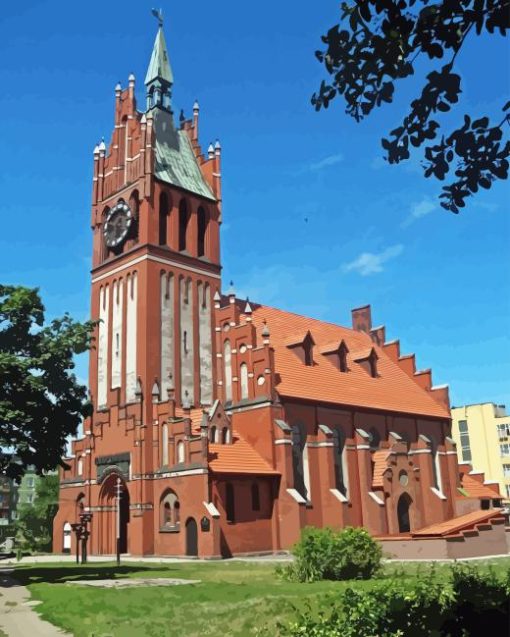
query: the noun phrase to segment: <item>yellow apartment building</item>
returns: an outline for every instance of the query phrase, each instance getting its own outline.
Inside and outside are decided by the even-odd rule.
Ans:
[[[472,464],[474,471],[484,471],[487,482],[497,482],[500,488],[500,492],[504,499],[510,500],[510,416],[506,412],[505,406],[488,402],[452,408],[452,436],[456,443],[459,462]]]

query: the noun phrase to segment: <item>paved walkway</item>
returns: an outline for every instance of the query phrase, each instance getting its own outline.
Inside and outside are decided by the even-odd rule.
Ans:
[[[163,564],[186,563],[197,563],[216,564],[219,562],[231,562],[272,563],[292,561],[292,556],[285,554],[272,554],[264,556],[242,557],[230,558],[227,560],[200,560],[196,558],[176,557],[154,556],[136,556],[122,555],[120,564],[133,563]],[[15,558],[0,561],[0,569],[6,565],[50,563],[72,563],[76,561],[75,555],[70,555],[48,554],[49,555],[41,555],[24,557],[19,561]],[[89,563],[102,562],[112,562],[116,560],[116,555],[106,556],[89,556],[87,557]]]
[[[14,569],[7,569],[0,572],[0,628],[10,637],[73,637],[69,633],[65,633],[44,620],[33,610],[33,606],[39,603],[30,601],[30,594],[27,588],[19,584],[9,575]]]
[[[136,556],[122,555],[121,564],[132,563],[162,564],[195,563],[212,564],[234,562],[261,563],[269,563],[290,562],[294,560],[290,554],[272,554],[264,556],[236,557],[223,560],[206,560],[194,558],[155,556]],[[75,562],[75,556],[69,555],[49,554],[47,555],[28,556],[19,561],[15,558],[0,561],[0,569],[4,566],[11,566],[21,564],[71,563]],[[483,561],[510,558],[510,554],[503,554],[462,558],[457,560],[448,558],[430,559],[401,559],[395,558],[382,560],[389,563],[414,562],[437,562],[452,563],[456,561],[468,562],[473,561]],[[90,563],[112,562],[116,561],[116,555],[109,556],[87,556]]]

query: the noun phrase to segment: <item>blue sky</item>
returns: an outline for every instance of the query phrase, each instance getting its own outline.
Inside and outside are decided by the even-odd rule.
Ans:
[[[222,142],[224,213],[222,248],[225,288],[233,278],[237,291],[258,301],[349,326],[351,308],[371,302],[374,324],[386,324],[388,339],[400,338],[402,354],[416,352],[418,368],[432,367],[434,384],[450,383],[453,405],[484,401],[510,404],[510,337],[509,182],[480,193],[458,217],[438,207],[439,182],[423,179],[418,158],[395,168],[384,164],[379,138],[399,124],[409,102],[422,88],[413,77],[398,89],[397,100],[358,125],[344,114],[340,99],[318,114],[309,103],[324,74],[313,53],[321,44],[320,37],[338,18],[338,1],[328,0],[319,3],[261,0],[255,4],[198,0],[192,3],[164,3],[165,31],[175,78],[174,111],[189,114],[195,97],[200,101],[202,147],[218,137]],[[40,287],[50,317],[69,311],[77,320],[89,317],[90,217],[92,149],[102,135],[108,140],[113,126],[114,85],[119,79],[124,87],[131,70],[136,74],[140,108],[143,103],[143,80],[156,30],[150,2],[132,0],[78,3],[33,1],[2,6],[0,50],[0,186],[1,192],[0,281]],[[507,42],[499,36],[473,40],[457,59],[464,90],[458,113],[489,114],[498,119],[509,92],[509,59]],[[79,377],[86,378],[87,361],[78,361]]]

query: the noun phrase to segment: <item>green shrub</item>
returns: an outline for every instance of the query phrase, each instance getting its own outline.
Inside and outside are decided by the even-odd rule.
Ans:
[[[287,578],[303,582],[312,582],[326,579],[335,580],[368,579],[374,576],[380,568],[382,556],[382,550],[379,544],[362,528],[346,527],[338,533],[329,528],[320,529],[313,527],[306,527],[302,532],[300,540],[294,547],[292,551],[295,559],[293,564],[284,569],[284,574]]]
[[[493,572],[483,573],[470,566],[454,566],[452,570],[450,580],[445,582],[438,578],[434,570],[418,575],[412,584],[396,578],[384,583],[378,583],[369,591],[355,590],[347,587],[337,599],[330,597],[325,605],[330,609],[317,615],[309,609],[300,613],[296,621],[282,629],[281,635],[290,637],[422,637],[426,635],[438,637],[484,637],[489,627],[492,635],[508,635],[509,618],[510,570],[506,581],[497,577]]]

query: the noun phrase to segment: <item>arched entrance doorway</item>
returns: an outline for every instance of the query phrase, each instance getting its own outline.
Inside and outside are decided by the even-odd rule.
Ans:
[[[407,493],[403,493],[398,500],[397,509],[398,524],[400,533],[406,533],[410,532],[411,528],[410,521],[410,517],[409,513],[412,502],[411,497]]]
[[[120,553],[127,553],[129,544],[128,540],[130,516],[130,498],[128,489],[125,481],[117,473],[112,472],[109,476],[105,478],[100,495],[101,517],[99,532],[100,536],[100,540],[99,552],[102,554],[115,554],[117,549],[117,526],[119,531]],[[118,512],[117,485],[117,480],[120,477],[120,509]]]
[[[189,518],[186,522],[186,556],[198,556],[198,531],[197,524],[194,518]]]
[[[72,532],[72,528],[70,522],[65,522],[63,529],[63,553],[71,553]]]

